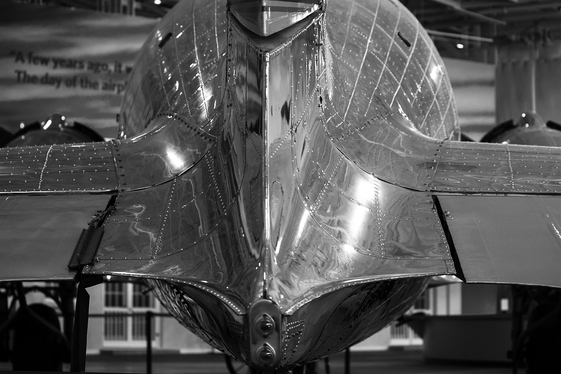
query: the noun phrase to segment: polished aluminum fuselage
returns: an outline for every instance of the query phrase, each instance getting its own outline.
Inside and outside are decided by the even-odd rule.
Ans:
[[[209,343],[261,371],[283,371],[340,350],[372,334],[409,308],[432,275],[451,274],[469,282],[528,284],[560,287],[561,241],[561,149],[554,147],[517,145],[513,142],[557,145],[559,136],[531,115],[498,144],[460,142],[455,105],[447,75],[430,39],[407,10],[396,0],[300,1],[252,0],[190,1],[179,3],[150,36],[129,81],[121,113],[120,138],[104,142],[5,148],[0,153],[0,237],[11,245],[0,247],[0,281],[69,280],[107,274],[146,278],[167,308],[179,321]],[[84,223],[89,221],[86,234],[80,237]]]
[[[419,171],[428,149],[438,150],[440,140],[459,137],[455,105],[447,75],[432,42],[412,15],[400,3],[389,0],[321,2],[306,15],[266,37],[252,33],[229,12],[226,1],[182,1],[161,23],[146,44],[129,83],[120,118],[120,137],[139,149],[121,163],[123,168],[148,171],[124,176],[126,187],[146,185],[153,188],[122,195],[106,226],[106,234],[94,272],[150,277],[161,301],[178,320],[210,344],[261,370],[275,370],[308,362],[343,349],[373,334],[407,310],[425,287],[427,276],[454,273],[454,266],[432,197],[421,190],[427,171]],[[124,226],[138,237],[138,242],[124,245],[119,234]],[[128,259],[126,269],[111,259]],[[272,330],[263,332],[259,326],[272,326]]]

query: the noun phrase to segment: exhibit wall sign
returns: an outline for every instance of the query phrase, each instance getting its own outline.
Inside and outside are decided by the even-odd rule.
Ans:
[[[45,120],[52,113],[64,114],[70,122],[78,121],[91,127],[104,137],[115,137],[117,133],[116,117],[119,111],[127,75],[132,68],[140,48],[157,21],[153,19],[95,12],[58,7],[0,2],[0,127],[12,133],[16,132],[22,124]]]

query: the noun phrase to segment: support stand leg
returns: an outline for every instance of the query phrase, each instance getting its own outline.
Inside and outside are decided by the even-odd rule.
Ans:
[[[153,314],[151,311],[147,311],[145,315],[146,347],[146,374],[152,374],[152,322]]]
[[[74,323],[72,340],[71,369],[72,372],[85,372],[85,366],[86,355],[87,333],[90,296],[81,282],[78,287],[77,295],[75,316]]]

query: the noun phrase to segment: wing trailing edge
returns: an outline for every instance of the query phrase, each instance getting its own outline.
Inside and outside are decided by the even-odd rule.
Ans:
[[[434,197],[453,255],[459,277],[469,283],[487,283],[533,285],[561,287],[561,200],[559,194],[561,190],[561,148],[551,147],[480,143],[445,142],[435,161],[435,174],[429,187]]]
[[[457,274],[469,283],[505,283],[561,287],[561,274],[559,270],[561,262],[561,202],[559,198],[548,196],[508,196],[444,195],[438,197],[447,227],[453,242],[451,246],[455,250],[462,274]]]
[[[63,195],[33,196],[18,195],[0,197],[0,236],[2,240],[0,247],[0,281],[12,281],[21,280],[30,281],[35,280],[40,281],[70,280],[74,278],[75,272],[68,269],[68,264],[72,254],[72,249],[76,247],[82,231],[92,219],[92,214],[97,211],[105,209],[110,198],[108,195]]]

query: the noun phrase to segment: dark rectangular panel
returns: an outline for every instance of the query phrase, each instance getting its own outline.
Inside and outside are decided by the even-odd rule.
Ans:
[[[508,283],[542,285],[561,287],[561,199],[557,197],[517,196],[489,196],[466,195],[462,196],[438,196],[457,254],[467,282],[500,283]]]
[[[0,202],[0,280],[71,280],[74,276],[74,272],[70,272],[67,266],[82,230],[88,227],[88,223],[96,211],[105,209],[110,195],[81,195],[15,196],[2,196]]]

